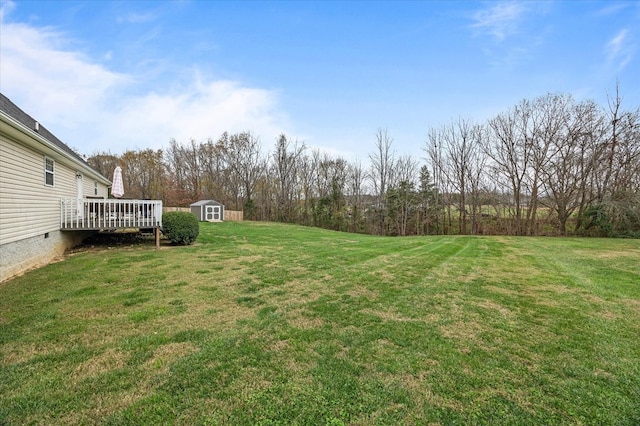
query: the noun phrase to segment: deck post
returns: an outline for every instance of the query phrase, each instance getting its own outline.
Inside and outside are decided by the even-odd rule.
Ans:
[[[155,227],[154,234],[155,234],[155,238],[156,248],[159,249],[160,247],[160,227]]]

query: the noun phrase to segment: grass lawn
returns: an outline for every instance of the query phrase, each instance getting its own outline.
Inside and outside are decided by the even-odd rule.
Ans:
[[[265,424],[510,424],[640,425],[640,240],[491,237],[428,237],[384,238],[278,224],[231,222],[201,225],[201,234],[194,246],[153,248],[153,244],[87,251],[0,285],[0,424]]]

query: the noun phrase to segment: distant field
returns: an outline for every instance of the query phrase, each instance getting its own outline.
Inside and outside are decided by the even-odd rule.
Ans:
[[[387,238],[347,234],[280,224],[232,222],[201,225],[201,235],[194,246],[153,248],[153,244],[97,249],[79,253],[0,286],[0,424],[184,424],[327,424],[535,424],[640,425],[640,240],[491,237],[429,237]]]

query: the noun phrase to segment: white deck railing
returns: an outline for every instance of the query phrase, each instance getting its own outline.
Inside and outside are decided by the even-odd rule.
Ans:
[[[107,229],[130,228],[157,228],[162,227],[162,201],[156,200],[132,200],[110,199],[72,199],[61,199],[60,222],[61,229]]]

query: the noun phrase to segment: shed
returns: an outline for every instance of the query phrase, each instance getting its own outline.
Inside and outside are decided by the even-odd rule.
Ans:
[[[201,200],[190,205],[190,209],[191,213],[197,217],[199,221],[204,221],[215,222],[224,220],[224,205],[214,200]]]

